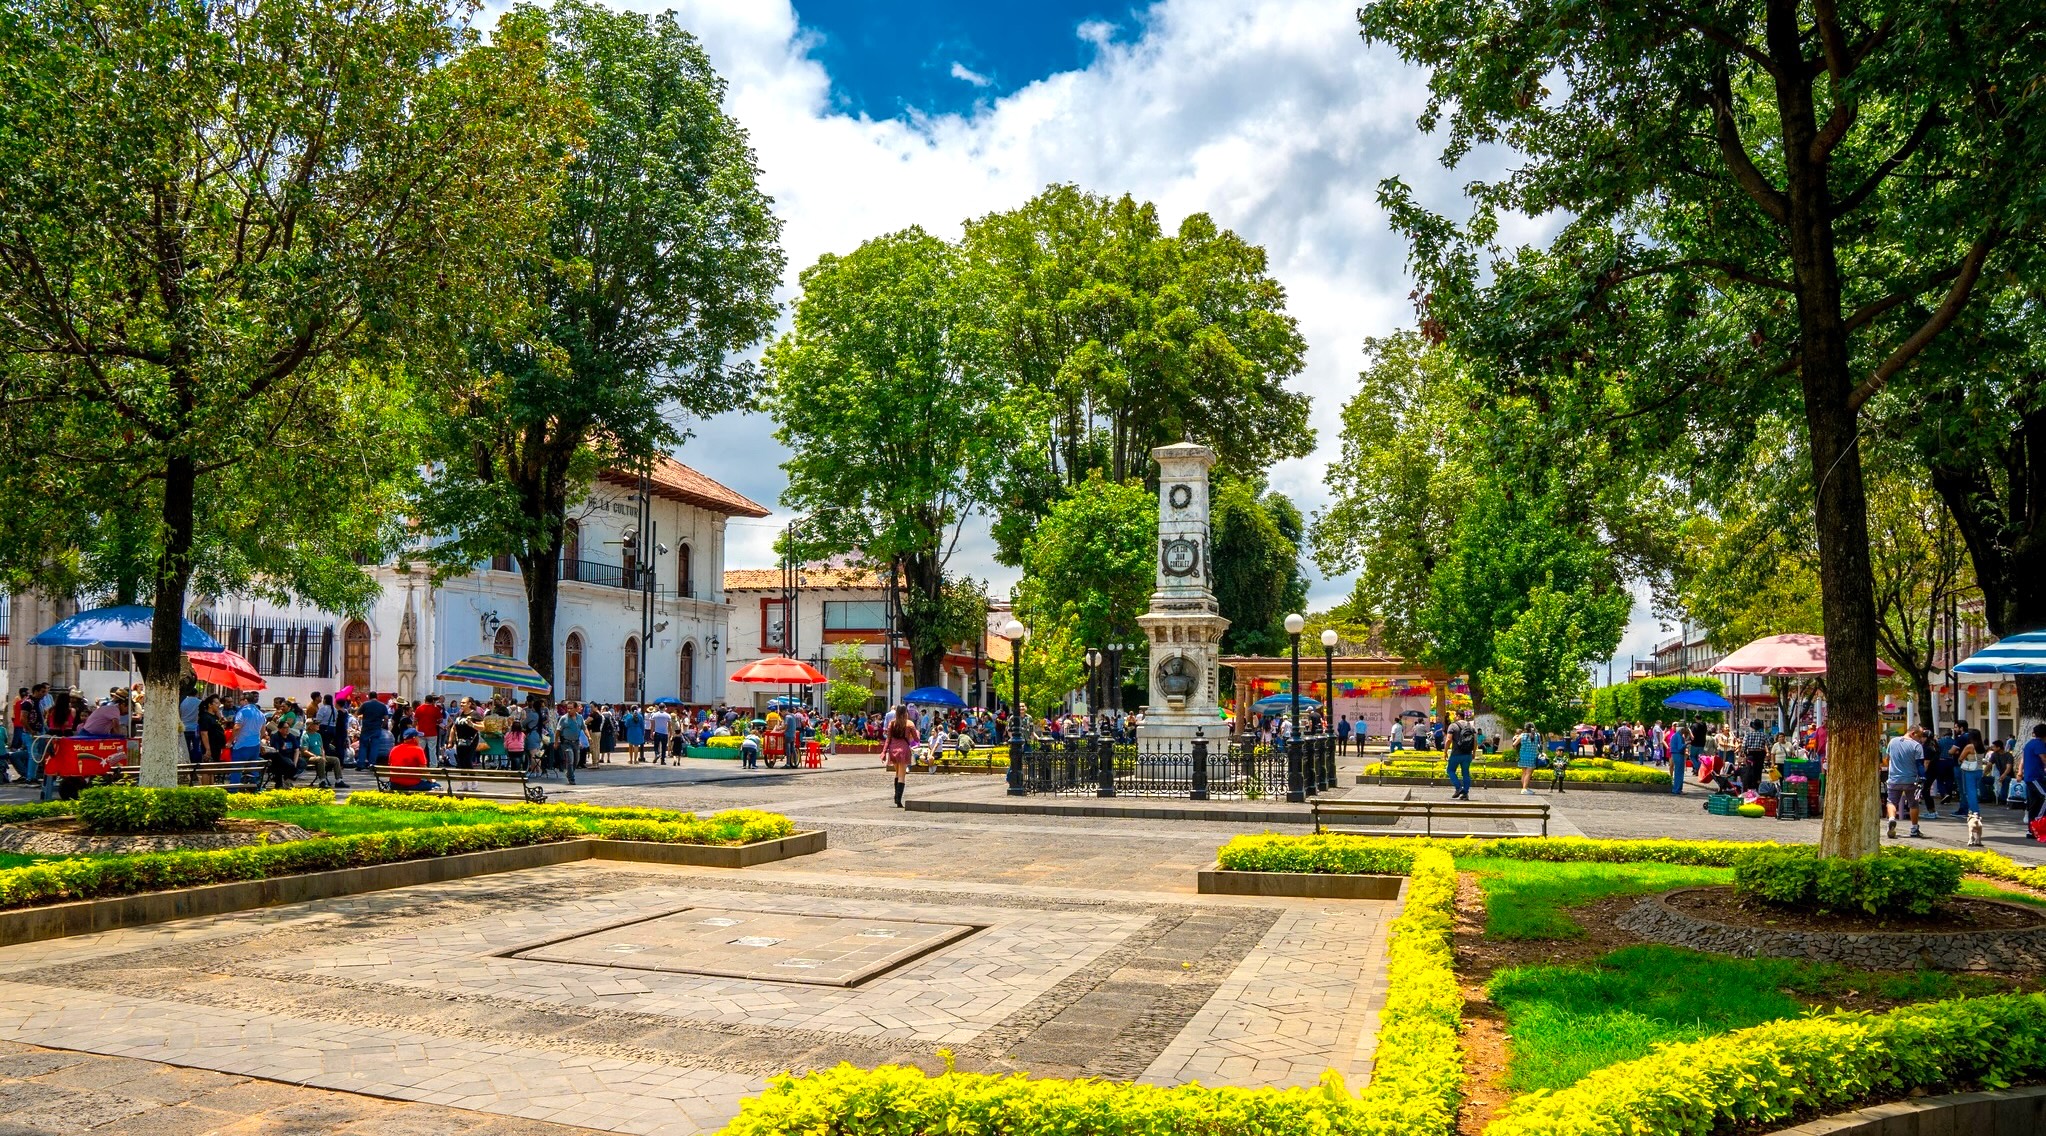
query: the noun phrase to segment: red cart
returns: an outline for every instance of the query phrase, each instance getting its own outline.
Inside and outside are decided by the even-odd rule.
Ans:
[[[127,740],[120,738],[84,737],[44,737],[42,754],[43,796],[47,801],[53,794],[63,799],[71,799],[95,780],[117,773],[125,767],[128,755]]]

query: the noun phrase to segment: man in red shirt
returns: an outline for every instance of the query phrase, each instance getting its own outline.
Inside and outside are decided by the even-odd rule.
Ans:
[[[407,729],[402,741],[392,749],[385,764],[395,767],[404,766],[425,769],[428,765],[426,753],[419,743],[420,733],[417,729]],[[429,791],[438,787],[433,781],[418,777],[400,776],[394,774],[391,778],[392,790],[399,792],[416,792]]]
[[[418,743],[426,755],[428,764],[432,764],[437,760],[441,728],[444,712],[440,702],[440,695],[429,695],[413,712],[413,723],[419,734]]]

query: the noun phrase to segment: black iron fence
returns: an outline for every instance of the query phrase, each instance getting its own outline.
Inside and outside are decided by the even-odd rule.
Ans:
[[[1013,795],[1174,798],[1196,800],[1300,800],[1335,788],[1335,738],[1318,734],[1280,745],[1236,744],[1223,739],[1122,744],[1101,737],[1033,741],[1011,760],[1009,792]]]

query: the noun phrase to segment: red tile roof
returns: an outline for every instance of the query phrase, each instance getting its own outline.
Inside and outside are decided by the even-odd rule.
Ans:
[[[656,495],[725,515],[758,518],[769,516],[769,510],[739,493],[670,457],[662,456],[656,463],[650,475],[650,482]],[[640,476],[635,470],[609,469],[598,475],[601,481],[629,488],[637,488]]]
[[[882,589],[885,585],[884,578],[872,570],[838,566],[805,565],[801,572],[801,586],[806,589]],[[770,569],[732,569],[724,572],[724,587],[726,591],[766,590],[779,592],[783,586],[783,571],[779,567]]]

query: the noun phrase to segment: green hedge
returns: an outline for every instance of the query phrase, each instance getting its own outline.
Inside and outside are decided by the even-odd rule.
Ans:
[[[1566,783],[1614,783],[1651,785],[1667,788],[1673,781],[1669,771],[1622,763],[1617,764],[1599,759],[1578,759],[1566,766],[1564,773]],[[1361,774],[1368,778],[1383,775],[1390,777],[1414,776],[1442,778],[1447,766],[1443,760],[1427,761],[1401,759],[1390,762],[1374,762],[1363,767]],[[1472,766],[1475,779],[1517,780],[1519,772],[1516,763],[1496,761]],[[1553,780],[1554,769],[1535,769],[1535,777],[1542,782]]]
[[[1287,836],[1269,834],[1237,836],[1217,850],[1218,866],[1232,871],[1289,872],[1336,874],[1408,874],[1413,866],[1415,843],[1384,838],[1361,838],[1337,835]]]
[[[1612,1136],[1616,1134],[1697,1134],[1768,1127],[1870,1101],[1977,1087],[1999,1089],[2046,1076],[2046,995],[2010,994],[1907,1006],[1878,1015],[1843,1014],[1774,1022],[1692,1043],[1667,1045],[1650,1056],[1608,1066],[1559,1091],[1531,1093],[1513,1100],[1485,1130],[1485,1136]]]
[[[645,820],[680,823],[696,819],[694,813],[675,809],[609,806],[464,798],[422,793],[394,793],[367,790],[352,793],[346,802],[349,806],[424,813],[488,811],[527,816],[590,817]]]
[[[422,828],[209,851],[188,851],[60,860],[0,871],[0,909],[240,880],[247,880],[579,838],[586,834],[571,818],[546,818],[485,825]]]
[[[608,839],[695,844],[745,844],[787,837],[795,831],[794,823],[786,816],[755,810],[724,811],[707,818],[693,818],[675,823],[629,818],[597,820],[596,833]]]
[[[1883,916],[1930,914],[1935,903],[1958,892],[1965,865],[1954,857],[1910,848],[1890,848],[1859,860],[1822,859],[1813,846],[1750,848],[1733,857],[1734,887],[1744,896],[1786,909],[1827,913],[1860,912]]]
[[[932,1076],[902,1065],[863,1070],[847,1064],[800,1076],[778,1076],[765,1094],[745,1101],[721,1136],[976,1136],[1058,1134],[1106,1136],[1445,1136],[1453,1131],[1464,1078],[1458,1036],[1462,998],[1452,970],[1449,939],[1453,925],[1456,871],[1448,855],[1425,849],[1413,858],[1406,910],[1393,925],[1388,954],[1388,988],[1371,1084],[1354,1097],[1332,1071],[1316,1089],[1214,1088],[1193,1084],[1172,1087],[1093,1080],[1067,1080],[952,1072]]]
[[[333,806],[336,802],[332,789],[295,788],[249,793],[232,794],[229,803],[229,813],[249,812],[280,808]]]
[[[49,801],[0,806],[0,824],[39,819],[54,816],[73,815],[76,811],[76,801]]]
[[[1723,685],[1719,679],[1706,676],[1658,676],[1600,688],[1593,691],[1589,707],[1591,722],[1603,726],[1612,726],[1624,721],[1650,723],[1659,720],[1668,722],[1676,712],[1663,705],[1664,700],[1683,690],[1704,690],[1724,695]],[[1696,716],[1694,712],[1685,711],[1685,718]]]
[[[129,833],[188,832],[212,829],[228,810],[228,793],[219,787],[148,788],[135,786],[103,786],[85,789],[77,798],[77,816],[95,833]]]

